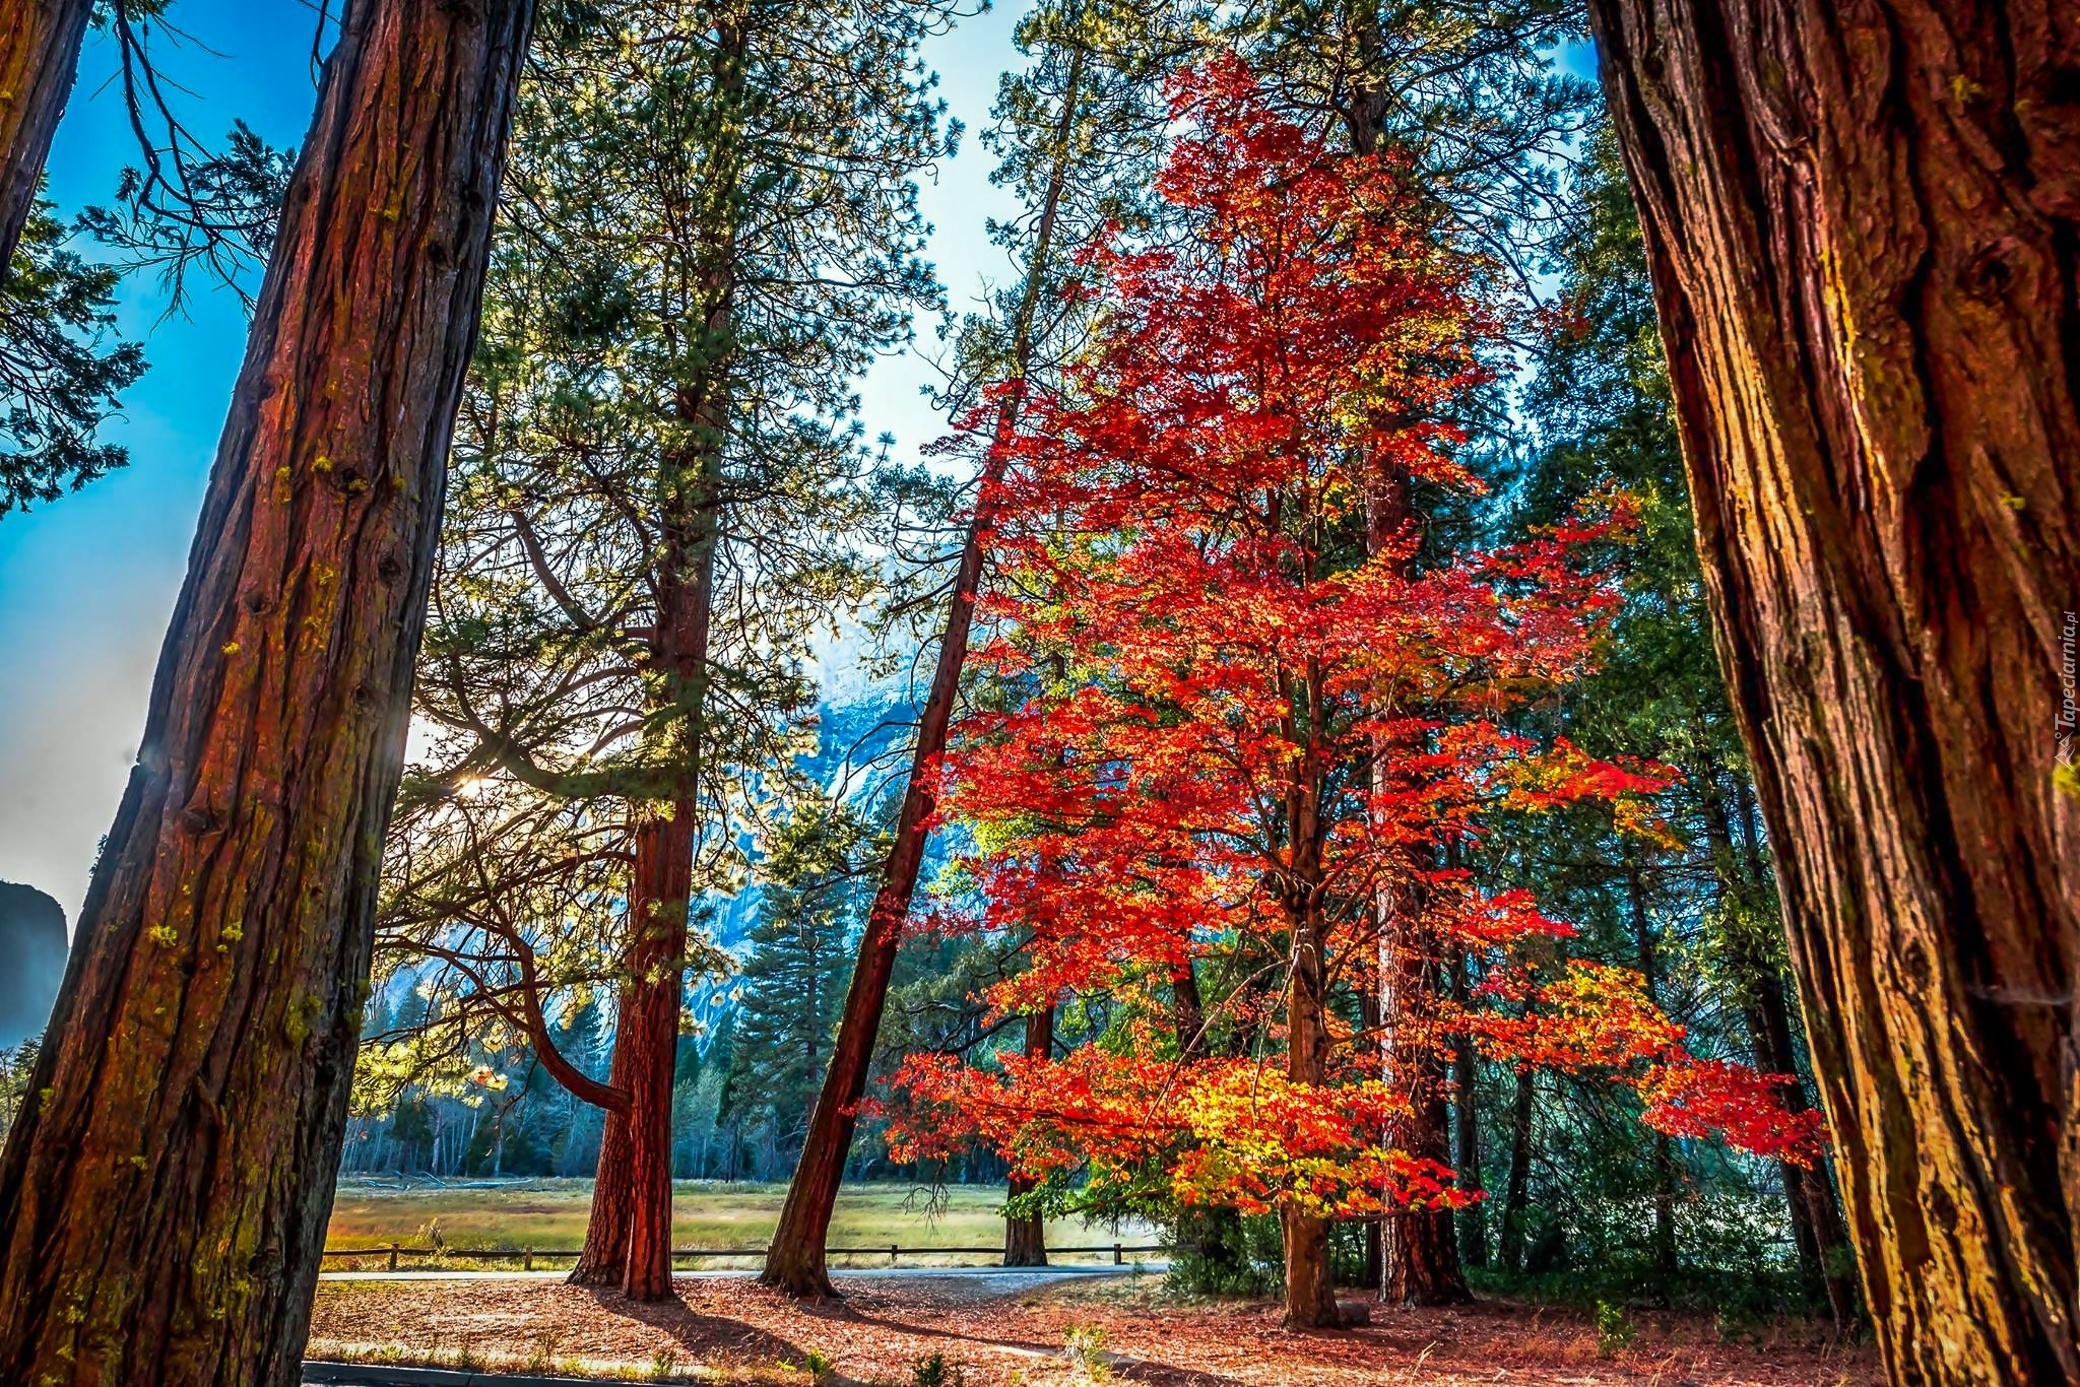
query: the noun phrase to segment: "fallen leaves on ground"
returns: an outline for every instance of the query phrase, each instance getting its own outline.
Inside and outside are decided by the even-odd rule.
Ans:
[[[1494,1302],[1434,1311],[1372,1308],[1372,1324],[1348,1331],[1299,1334],[1282,1331],[1272,1302],[1185,1302],[1169,1296],[1153,1276],[1056,1283],[1006,1276],[846,1279],[840,1302],[792,1302],[745,1279],[679,1279],[677,1301],[642,1305],[615,1293],[544,1280],[330,1281],[319,1289],[308,1356],[744,1384],[832,1382],[910,1385],[918,1362],[940,1353],[964,1387],[1062,1387],[1107,1379],[1182,1387],[1404,1387],[1470,1387],[1479,1383],[1684,1387],[1861,1387],[1881,1381],[1874,1355],[1866,1348],[1831,1346],[1825,1333],[1802,1321],[1724,1330],[1705,1317],[1636,1312],[1637,1340],[1605,1354],[1591,1317],[1575,1312]]]

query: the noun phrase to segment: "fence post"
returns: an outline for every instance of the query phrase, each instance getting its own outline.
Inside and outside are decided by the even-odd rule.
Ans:
[[[398,1248],[397,1244],[390,1244],[388,1250],[388,1271],[394,1273],[398,1270]]]
[[[1122,1244],[1116,1242],[1113,1246],[1113,1264],[1117,1266],[1124,1265],[1123,1251]]]
[[[899,1250],[899,1245],[891,1245],[890,1249],[891,1267],[896,1267]]]
[[[530,1272],[534,1270],[533,1259],[534,1251],[531,1246],[524,1247],[524,1270]]]

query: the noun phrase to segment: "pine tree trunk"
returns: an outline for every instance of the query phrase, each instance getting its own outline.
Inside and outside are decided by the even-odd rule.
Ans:
[[[35,201],[51,143],[73,87],[85,31],[93,8],[92,0],[0,0],[0,161],[0,270],[0,283],[5,283],[14,253]]]
[[[1846,1235],[1832,1181],[1824,1163],[1809,1167],[1779,1162],[1804,1276],[1811,1288],[1825,1296],[1836,1323],[1847,1324],[1856,1314],[1857,1302],[1847,1263]],[[1746,1017],[1756,1064],[1765,1072],[1796,1076],[1798,1071],[1784,987],[1772,970],[1749,962],[1753,1000]],[[1804,1082],[1794,1082],[1784,1088],[1784,1106],[1793,1112],[1806,1111],[1808,1103]]]
[[[927,824],[937,804],[936,766],[945,746],[979,590],[989,514],[980,505],[966,537],[934,677],[923,708],[908,783],[877,893],[862,935],[829,1066],[810,1119],[803,1148],[759,1282],[798,1297],[834,1298],[826,1270],[824,1245],[857,1122],[857,1106],[865,1094],[875,1044],[898,951],[927,842]],[[1003,448],[991,447],[981,488],[985,499],[1003,468]],[[998,428],[998,440],[1008,439],[1014,415],[1008,400]]]
[[[1789,1001],[1778,969],[1745,927],[1736,927],[1725,939],[1720,958],[1742,999],[1742,1016],[1753,1062],[1761,1072],[1794,1076],[1781,1095],[1788,1110],[1801,1113],[1810,1107],[1793,1038]],[[1778,1164],[1802,1275],[1810,1293],[1826,1299],[1836,1324],[1849,1323],[1858,1305],[1847,1265],[1846,1236],[1833,1186],[1824,1164],[1810,1169],[1785,1160]],[[1732,903],[1768,890],[1767,870],[1745,778],[1733,777],[1743,830],[1738,853],[1718,767],[1709,764],[1691,773],[1690,780],[1700,788],[1704,821],[1722,901]]]
[[[1464,1281],[1453,1216],[1449,1209],[1400,1210],[1383,1221],[1383,1302],[1410,1307],[1461,1304],[1473,1299]],[[1411,1154],[1450,1164],[1448,1109],[1440,1085],[1433,1076],[1415,1095],[1415,1114],[1397,1127],[1396,1145]]]
[[[567,1280],[572,1285],[617,1286],[622,1283],[627,1264],[628,1232],[632,1215],[633,1189],[628,1113],[609,1109],[604,1116],[592,1198],[581,1254]],[[628,1055],[632,1033],[619,1019],[609,1069],[609,1085],[628,1092]],[[630,993],[624,988],[616,1018],[626,1018],[636,1010]]]
[[[295,1383],[340,1152],[368,977],[380,845],[401,766],[411,675],[437,535],[450,432],[474,338],[492,215],[532,7],[523,0],[373,0],[351,6],[325,73],[260,302],[151,699],[143,749],[97,868],[34,1087],[42,1095],[11,1131],[0,1173],[0,1382],[122,1384]]]
[[[1641,211],[1718,636],[1776,851],[1787,929],[1879,1349],[1897,1381],[2080,1382],[2074,1247],[2080,1176],[2073,961],[2080,952],[2080,815],[2070,683],[2080,582],[2073,462],[2080,454],[2075,281],[2080,262],[2080,37],[2069,0],[1833,6],[1777,0],[1594,0],[1605,82]]]
[[[1007,1218],[1004,1265],[1008,1267],[1040,1267],[1048,1265],[1044,1237],[1044,1225],[1040,1215]],[[1052,1056],[1054,1011],[1052,1007],[1027,1017],[1024,1054],[1028,1060],[1046,1060]],[[1009,1192],[1014,1197],[1029,1193],[1037,1186],[1034,1181],[1013,1174],[1009,1180]]]
[[[1476,1056],[1472,1038],[1463,1035],[1455,1038],[1452,1063],[1453,1113],[1455,1127],[1454,1164],[1460,1189],[1480,1197],[1484,1192],[1479,1136]],[[1485,1267],[1487,1263],[1486,1198],[1479,1198],[1458,1213],[1457,1221],[1461,1266]],[[1469,1003],[1468,961],[1463,954],[1453,971],[1452,986],[1455,1000],[1462,1005]]]
[[[694,806],[681,802],[671,817],[646,821],[638,831],[631,910],[644,924],[628,958],[633,1008],[622,1020],[636,1041],[629,1050],[627,1077],[631,1102],[628,1121],[630,1210],[624,1290],[633,1300],[656,1301],[672,1297],[671,1228],[672,1093],[682,1001],[695,823]]]
[[[2070,671],[2080,584],[2074,481],[2079,448],[2080,36],[2069,0],[1838,7],[1784,0],[1592,0],[1606,86],[1642,215],[1717,633],[1778,860],[1784,911],[1868,1305],[1887,1367],[1898,1382],[2080,1381],[2074,1258],[2080,1169],[2073,974],[2080,943],[2080,783],[2075,777]]]
[[[1657,1134],[1653,1140],[1654,1222],[1651,1246],[1656,1272],[1666,1280],[1674,1277],[1680,1268],[1675,1219],[1677,1171],[1672,1143],[1667,1136]],[[1658,949],[1647,904],[1642,867],[1629,843],[1625,844],[1623,864],[1638,967],[1647,1000],[1657,1008],[1661,1007]]]
[[[937,802],[936,767],[945,745],[979,591],[988,518],[984,500],[968,529],[933,681],[923,708],[907,787],[877,893],[862,935],[830,1063],[809,1122],[804,1145],[759,1281],[794,1296],[831,1299],[835,1294],[827,1275],[824,1245],[857,1122],[857,1105],[863,1097],[898,949],[926,847],[926,827]],[[986,499],[1004,465],[1001,445],[990,448],[981,489]],[[999,441],[1008,439],[1014,416],[1008,400],[997,431]]]
[[[1498,1238],[1498,1258],[1505,1271],[1514,1276],[1523,1270],[1528,1206],[1528,1183],[1531,1154],[1536,1071],[1527,1066],[1519,1070],[1512,1105],[1512,1138],[1511,1157]]]

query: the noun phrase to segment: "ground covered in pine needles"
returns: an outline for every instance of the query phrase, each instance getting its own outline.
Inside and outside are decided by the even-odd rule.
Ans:
[[[309,1357],[661,1381],[909,1387],[1063,1387],[1110,1381],[1179,1387],[1402,1386],[1495,1383],[1808,1387],[1861,1387],[1881,1379],[1867,1347],[1837,1345],[1807,1321],[1736,1325],[1704,1317],[1636,1311],[1598,1316],[1490,1301],[1458,1310],[1374,1311],[1369,1326],[1331,1333],[1281,1332],[1277,1307],[1267,1302],[1187,1301],[1169,1293],[1158,1275],[1049,1281],[1009,1274],[975,1278],[898,1277],[845,1279],[840,1303],[793,1303],[742,1278],[680,1279],[678,1301],[651,1306],[548,1279],[326,1281],[318,1292]]]

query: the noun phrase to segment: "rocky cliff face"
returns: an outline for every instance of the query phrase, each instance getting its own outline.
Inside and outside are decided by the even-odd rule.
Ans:
[[[30,886],[0,882],[0,1047],[12,1046],[43,1031],[63,976],[68,950],[65,914],[56,900]]]

